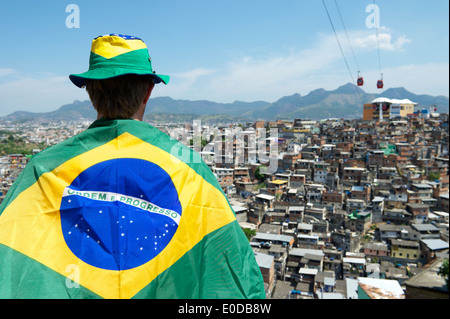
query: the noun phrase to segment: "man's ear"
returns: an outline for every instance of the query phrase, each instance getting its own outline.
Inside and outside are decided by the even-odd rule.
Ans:
[[[153,89],[155,85],[153,82],[149,87],[147,91],[146,95],[143,101],[143,104],[146,105],[151,95]]]

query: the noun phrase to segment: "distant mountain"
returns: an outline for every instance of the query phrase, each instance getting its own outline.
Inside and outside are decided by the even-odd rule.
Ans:
[[[271,103],[262,101],[252,102],[246,102],[236,101],[232,103],[218,103],[205,100],[192,101],[186,100],[175,100],[169,97],[158,97],[150,99],[147,109],[147,113],[160,113],[183,114],[189,113],[202,115],[209,114],[215,114],[238,115],[244,112],[255,111]]]
[[[449,97],[443,96],[419,95],[414,94],[410,92],[403,88],[390,88],[383,92],[382,96],[392,99],[409,99],[414,102],[418,103],[422,107],[427,107],[433,105],[437,105],[438,111],[444,113],[448,113],[449,109]]]
[[[59,120],[78,119],[82,119],[91,120],[96,119],[97,114],[90,101],[86,101],[82,102],[78,101],[75,101],[71,104],[63,105],[58,109],[54,111],[42,113],[27,112],[23,111],[18,111],[6,116],[0,118],[0,120],[13,121],[20,121],[24,122],[30,120],[42,119],[43,120]]]
[[[202,116],[219,115],[223,115],[223,119],[241,118],[242,113],[257,110],[271,103],[262,101],[252,102],[246,102],[236,101],[232,103],[219,103],[203,100],[197,101],[179,100],[175,100],[169,97],[158,97],[150,99],[145,115],[146,119],[150,120],[155,118],[163,121],[164,119],[177,121],[178,120],[188,119],[191,121]],[[0,118],[0,120],[9,121],[19,121],[24,122],[30,120],[42,119],[43,120],[62,120],[75,119],[96,120],[97,114],[90,101],[75,101],[71,104],[63,105],[57,110],[44,113],[38,113],[18,111],[6,116]],[[184,115],[182,116],[169,116],[170,114],[175,115]]]
[[[444,96],[417,95],[402,88],[391,88],[379,94],[373,94],[367,93],[356,85],[348,83],[332,91],[321,89],[314,90],[304,96],[297,93],[290,96],[286,96],[273,103],[261,101],[253,102],[236,101],[232,103],[220,103],[204,100],[197,101],[181,100],[175,100],[169,97],[161,97],[151,98],[145,115],[146,119],[166,119],[191,120],[197,118],[202,118],[256,120],[258,119],[267,120],[304,118],[314,119],[333,118],[358,118],[362,117],[363,104],[368,103],[379,96],[394,99],[408,99],[418,104],[417,109],[426,108],[432,105],[437,105],[438,112],[449,113],[449,98]],[[29,119],[57,120],[78,119],[95,120],[97,114],[90,101],[76,101],[71,104],[63,105],[57,110],[45,113],[15,112],[0,119],[12,121],[25,121]]]
[[[439,112],[448,113],[449,109],[449,98],[444,96],[435,97],[427,95],[417,95],[408,91],[403,88],[392,88],[387,90],[380,94],[371,94],[364,91],[358,86],[349,83],[331,91],[327,91],[323,89],[312,90],[306,97],[299,94],[284,97],[277,101],[255,112],[247,112],[242,114],[253,119],[283,119],[306,118],[314,119],[333,118],[362,118],[363,104],[369,103],[377,97],[384,97],[392,99],[409,99],[418,104],[417,109],[428,107],[432,105],[436,105]]]
[[[349,118],[362,117],[362,105],[373,99],[372,95],[368,96],[363,90],[351,84],[347,84],[333,91],[327,91],[323,89],[319,89],[312,91],[306,96],[302,96],[298,93],[291,96],[286,96],[256,112],[248,113],[243,114],[251,118],[272,119],[286,119],[301,118],[320,119],[330,117]]]

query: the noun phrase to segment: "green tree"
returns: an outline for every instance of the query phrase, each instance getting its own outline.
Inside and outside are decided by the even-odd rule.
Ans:
[[[255,171],[255,178],[262,182],[263,180],[264,182],[265,177],[264,175],[260,173],[260,166],[258,166]]]
[[[427,177],[429,181],[439,180],[441,176],[440,175],[438,172],[429,172],[428,176]]]
[[[253,230],[246,228],[242,228],[243,231],[249,241],[250,241],[252,237],[256,235],[256,231],[254,230]]]
[[[202,138],[201,141],[201,146],[202,148],[206,146],[209,142],[206,140]],[[192,146],[193,146],[194,143],[193,139],[190,139],[189,145]]]
[[[449,286],[449,259],[445,259],[442,264],[439,270],[439,275],[441,275],[445,279],[447,287],[448,290]]]

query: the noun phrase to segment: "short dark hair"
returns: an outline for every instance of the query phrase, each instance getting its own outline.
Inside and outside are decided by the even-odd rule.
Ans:
[[[149,87],[154,81],[150,76],[142,75],[129,74],[125,75],[119,76],[113,78],[98,80],[86,80],[86,89],[93,105],[97,112],[106,118],[111,119],[125,119],[130,118],[137,112],[143,101]]]

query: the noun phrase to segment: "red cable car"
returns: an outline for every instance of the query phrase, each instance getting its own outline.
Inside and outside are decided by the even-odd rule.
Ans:
[[[363,77],[359,77],[357,81],[357,85],[359,86],[363,86],[364,82]]]
[[[378,80],[377,84],[377,88],[380,89],[382,89],[384,85],[383,82],[383,80]]]
[[[358,75],[357,84],[359,86],[363,86],[364,82],[363,77],[360,76],[360,71],[358,71]]]
[[[384,85],[383,80],[383,74],[381,74],[381,78],[382,79],[378,80],[377,84],[377,88],[380,89],[382,89]]]

